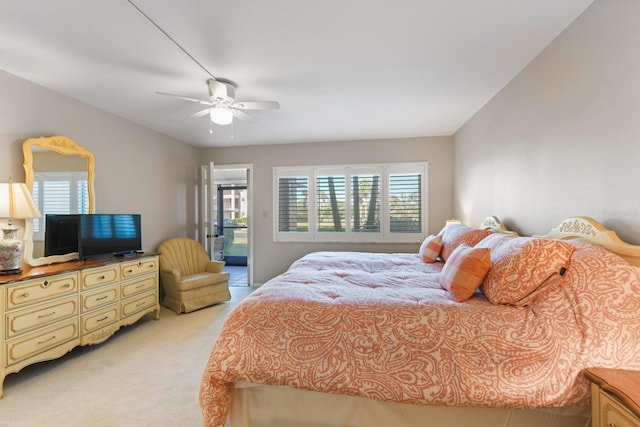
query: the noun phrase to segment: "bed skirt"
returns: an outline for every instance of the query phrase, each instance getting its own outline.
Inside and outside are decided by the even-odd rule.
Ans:
[[[478,427],[591,427],[591,410],[589,406],[545,409],[516,409],[424,406],[377,401],[358,397],[337,395],[297,389],[285,386],[268,386],[240,383],[233,389],[231,410],[228,418],[227,427],[382,427],[422,427],[426,425],[436,425],[444,427],[464,427],[472,425]]]

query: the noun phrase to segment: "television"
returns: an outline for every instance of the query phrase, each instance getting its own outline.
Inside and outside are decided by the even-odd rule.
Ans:
[[[141,250],[141,214],[46,214],[45,241],[45,256],[59,255],[78,252],[81,260],[94,257],[105,256],[123,256],[132,255]]]
[[[78,250],[80,259],[109,255],[122,256],[132,255],[141,250],[141,214],[79,214],[78,241]]]
[[[78,252],[78,237],[79,219],[77,214],[45,214],[45,221],[44,256],[61,255]]]

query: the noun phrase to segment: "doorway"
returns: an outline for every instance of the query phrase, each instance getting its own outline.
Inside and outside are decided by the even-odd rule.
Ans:
[[[248,206],[248,201],[247,186],[240,184],[233,184],[231,185],[218,183],[216,193],[214,200],[216,204],[214,227],[214,237],[224,237],[225,242],[223,255],[226,265],[233,266],[247,266],[248,242],[247,236]]]
[[[252,232],[251,228],[252,220],[252,164],[232,165],[211,164],[211,173],[209,213],[209,228],[211,236],[223,236],[225,241],[224,250],[225,271],[231,273],[230,285],[237,286],[249,286],[253,283],[252,260],[253,255]]]

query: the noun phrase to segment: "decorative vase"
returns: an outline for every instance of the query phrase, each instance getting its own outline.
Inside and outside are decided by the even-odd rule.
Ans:
[[[3,230],[3,238],[0,242],[0,274],[16,274],[21,272],[20,263],[24,247],[24,242],[18,239],[17,235],[19,230],[15,228],[7,228]]]

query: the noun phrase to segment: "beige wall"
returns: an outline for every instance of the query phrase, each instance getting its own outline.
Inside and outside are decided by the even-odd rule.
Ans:
[[[336,142],[222,148],[204,149],[202,159],[214,160],[217,165],[253,163],[253,222],[251,226],[254,237],[254,283],[259,284],[284,271],[297,258],[312,251],[321,250],[346,250],[384,252],[404,252],[417,251],[417,244],[381,244],[285,243],[273,241],[272,173],[275,166],[320,165],[409,161],[428,161],[429,197],[429,232],[438,232],[452,212],[452,137],[428,137],[412,139]]]
[[[1,180],[6,182],[11,175],[15,181],[25,181],[21,143],[29,137],[58,134],[68,136],[93,153],[96,159],[96,211],[103,213],[130,212],[143,214],[143,250],[154,251],[160,241],[171,236],[195,236],[195,207],[199,165],[211,159],[217,164],[254,164],[254,278],[256,283],[262,283],[284,270],[299,256],[313,250],[341,249],[403,252],[417,250],[416,245],[350,245],[274,243],[272,237],[272,166],[409,161],[429,161],[429,230],[435,233],[452,213],[452,137],[447,137],[312,144],[278,145],[234,148],[198,149],[109,114],[0,70],[0,124],[0,174],[5,175]]]
[[[455,135],[454,166],[454,214],[473,226],[487,215],[498,215],[509,225],[524,234],[545,233],[567,216],[584,215],[594,217],[632,243],[640,244],[640,0],[596,0],[589,8]]]
[[[93,153],[96,159],[96,210],[100,213],[141,213],[143,220],[143,250],[153,252],[162,239],[177,235],[194,236],[196,174],[199,163],[196,148],[167,137],[69,98],[0,70],[0,178],[0,182],[8,182],[10,176],[17,182],[24,182],[22,142],[29,137],[56,135],[66,135]]]

